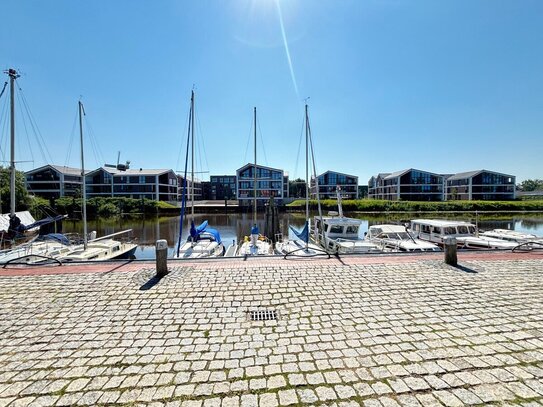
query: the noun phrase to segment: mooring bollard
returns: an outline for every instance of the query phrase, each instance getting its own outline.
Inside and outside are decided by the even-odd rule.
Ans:
[[[162,239],[156,241],[156,277],[161,278],[165,276],[168,272],[167,265],[167,250],[168,252],[167,240]]]
[[[444,247],[445,263],[453,266],[457,266],[457,243],[456,238],[452,237],[448,237],[444,239]]]

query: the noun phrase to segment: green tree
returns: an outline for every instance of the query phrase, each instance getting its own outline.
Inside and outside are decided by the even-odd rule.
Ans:
[[[539,179],[530,179],[522,181],[520,184],[517,185],[518,189],[519,189],[526,192],[530,191],[543,190],[543,180]]]
[[[20,171],[16,171],[15,195],[16,205],[16,211],[24,210],[28,210],[31,204],[31,199],[25,186],[25,178],[24,173]],[[0,167],[0,190],[1,198],[0,202],[1,208],[1,213],[6,213],[10,211],[10,168]]]
[[[290,197],[299,198],[305,198],[306,196],[306,184],[305,180],[298,178],[292,181],[289,180],[289,195]]]

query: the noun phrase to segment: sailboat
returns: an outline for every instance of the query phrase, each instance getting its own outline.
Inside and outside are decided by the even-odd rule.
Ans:
[[[260,234],[257,222],[257,124],[256,107],[254,107],[254,157],[253,180],[253,224],[250,236],[245,236],[244,241],[240,243],[236,255],[239,256],[268,255],[272,253],[272,244],[266,237]]]
[[[60,221],[66,217],[61,215],[48,217],[37,221],[32,216],[29,211],[20,211],[16,212],[16,180],[15,157],[15,80],[20,76],[15,69],[9,69],[4,72],[10,77],[10,210],[9,214],[0,214],[0,263],[19,258],[22,253],[38,253],[42,254],[48,251],[51,245],[49,243],[45,244],[34,244],[30,246],[37,237],[41,226]]]
[[[36,238],[39,228],[28,228],[24,226],[36,222],[28,211],[16,212],[16,185],[15,156],[15,92],[14,84],[16,79],[20,76],[15,69],[9,69],[4,72],[10,77],[10,173],[10,211],[8,215],[1,215],[1,222],[2,226],[0,234],[0,249],[10,249],[20,244],[26,243]]]
[[[181,217],[180,218],[180,231],[176,251],[175,249],[173,258],[190,258],[213,257],[223,256],[225,252],[225,248],[221,240],[220,234],[217,230],[208,227],[207,219],[198,226],[195,226],[194,219],[194,186],[195,182],[194,173],[194,91],[191,92],[191,100],[188,137],[183,184]],[[182,242],[182,238],[187,187],[186,189],[187,172],[188,154],[189,144],[191,148],[191,224],[189,236],[185,242]]]
[[[124,242],[111,238],[113,237],[131,232],[131,229],[96,238],[96,231],[91,233],[92,239],[89,239],[87,223],[86,204],[86,181],[84,161],[84,149],[83,134],[82,117],[84,113],[84,106],[80,100],[78,104],[80,135],[81,159],[82,193],[83,236],[83,244],[75,247],[69,254],[59,257],[60,262],[79,262],[101,260],[108,260],[126,258],[132,258],[137,248],[136,244],[128,242]]]
[[[276,243],[275,247],[275,251],[277,254],[298,256],[303,257],[314,256],[325,253],[327,252],[313,243],[309,243],[309,232],[310,228],[309,221],[310,221],[309,214],[309,145],[310,131],[308,109],[307,103],[305,106],[305,135],[306,141],[305,145],[306,161],[306,213],[305,211],[306,218],[304,227],[301,232],[297,231],[294,227],[290,226],[290,228],[299,239],[284,239]],[[317,191],[317,200],[318,198],[318,189]]]

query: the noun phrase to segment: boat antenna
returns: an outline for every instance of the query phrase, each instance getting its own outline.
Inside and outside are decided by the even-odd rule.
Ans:
[[[80,99],[78,103],[80,135],[81,172],[82,180],[82,206],[83,228],[83,240],[84,250],[87,250],[88,238],[86,206],[86,182],[84,162],[84,147],[83,132],[82,117],[85,113],[83,105]]]
[[[342,204],[341,191],[341,187],[339,186],[337,186],[336,191],[337,196],[338,208],[339,217],[343,218]]]

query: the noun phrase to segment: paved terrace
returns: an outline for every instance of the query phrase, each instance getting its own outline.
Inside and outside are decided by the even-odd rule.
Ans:
[[[368,257],[305,261],[261,260],[171,264],[172,273],[158,282],[152,279],[154,263],[0,270],[0,405],[21,406],[69,405],[266,406],[288,405],[447,406],[500,404],[534,406],[543,404],[543,254],[461,254],[461,268],[444,265],[440,256]],[[277,309],[278,321],[251,322],[246,312],[261,309]]]

